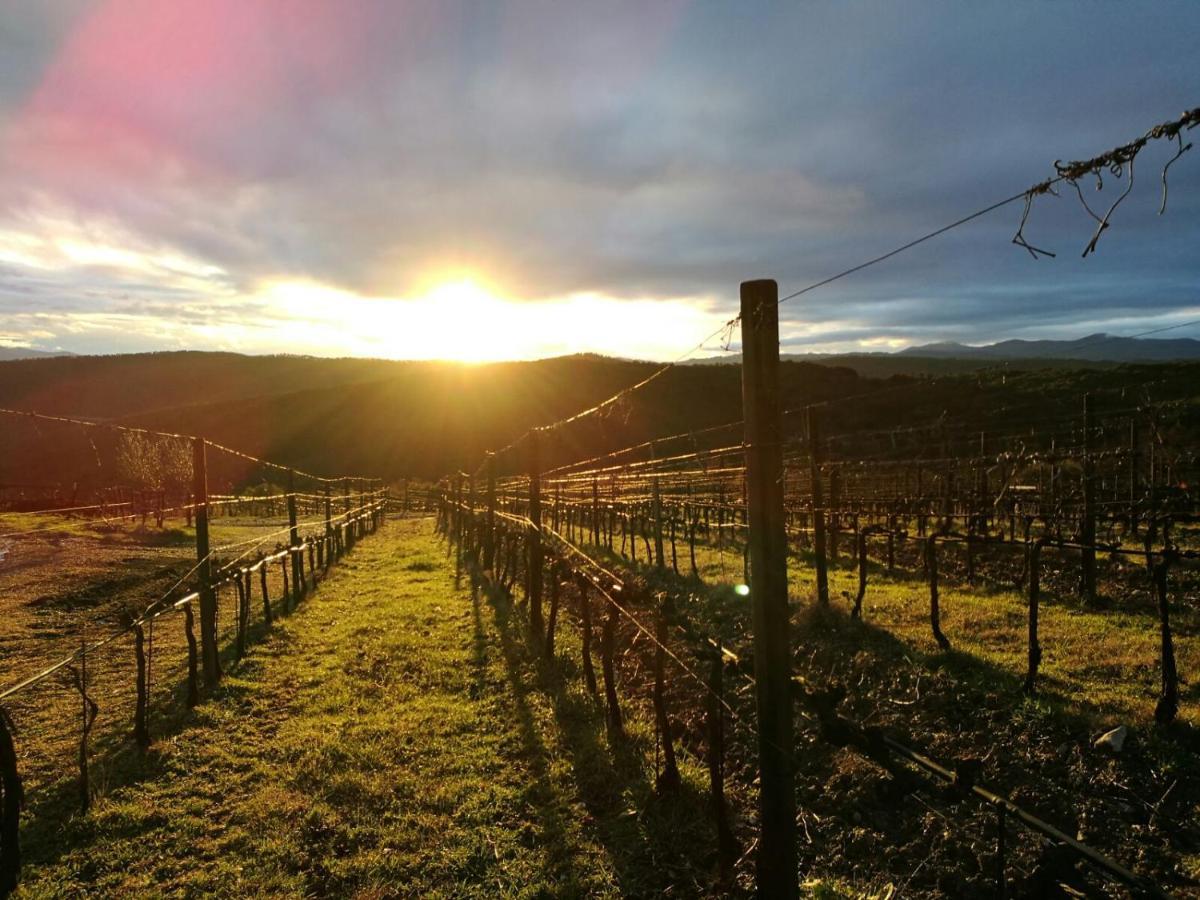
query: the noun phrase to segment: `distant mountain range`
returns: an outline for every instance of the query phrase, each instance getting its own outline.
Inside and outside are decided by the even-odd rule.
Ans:
[[[1139,339],[1097,333],[1075,340],[1007,340],[992,344],[975,346],[952,342],[941,342],[907,348],[894,355],[934,358],[976,359],[1033,359],[1082,360],[1098,362],[1146,362],[1192,360],[1200,359],[1200,340],[1188,338],[1170,339]]]
[[[1125,363],[1157,363],[1200,360],[1200,340],[1128,338],[1097,333],[1074,340],[1008,340],[988,345],[969,345],[953,342],[941,342],[915,346],[894,352],[820,353],[782,353],[780,359],[854,369],[861,377],[886,378],[897,376],[937,376],[963,374],[1000,365],[1010,369],[1055,369],[1108,368]],[[740,364],[740,354],[732,353],[722,357],[692,360],[687,364]]]
[[[6,361],[39,358],[47,358],[68,356],[72,356],[73,354],[62,352],[51,352],[19,347],[8,347],[0,346],[0,361]]]

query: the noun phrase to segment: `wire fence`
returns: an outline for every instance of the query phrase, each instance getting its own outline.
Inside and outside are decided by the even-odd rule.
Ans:
[[[947,651],[953,638],[942,630],[938,593],[951,584],[1004,588],[1027,598],[1027,621],[1014,627],[1029,641],[1023,691],[1036,695],[1043,648],[1038,630],[1039,596],[1051,584],[1057,596],[1078,594],[1084,606],[1098,604],[1098,584],[1106,585],[1113,615],[1136,610],[1162,637],[1158,663],[1161,687],[1154,715],[1164,724],[1176,718],[1181,698],[1171,625],[1171,608],[1195,606],[1195,584],[1169,591],[1168,574],[1200,558],[1194,535],[1197,413],[1184,403],[1157,403],[1134,408],[1095,409],[1092,399],[1080,398],[1078,415],[995,434],[973,433],[944,418],[899,429],[820,435],[818,407],[788,418],[800,427],[782,440],[784,511],[793,567],[809,574],[814,602],[828,606],[830,569],[858,576],[844,607],[851,617],[863,617],[871,577],[927,583],[930,635]],[[494,459],[483,480],[462,473],[444,484],[439,527],[457,549],[456,563],[482,586],[528,598],[531,631],[551,658],[568,609],[581,632],[582,673],[605,707],[611,733],[620,733],[623,703],[644,704],[656,724],[659,744],[708,760],[721,859],[731,866],[736,856],[723,799],[725,751],[712,740],[729,718],[744,747],[759,736],[748,698],[712,691],[728,667],[750,688],[754,679],[739,659],[753,654],[746,595],[752,582],[745,448],[714,428],[710,447],[658,457],[646,442],[544,473],[495,477]],[[816,733],[898,773],[907,766],[984,802],[998,819],[992,835],[1005,835],[1018,823],[1044,840],[1022,846],[1011,837],[997,845],[994,876],[1004,884],[1017,868],[1024,883],[1064,876],[1061,850],[1136,891],[1162,892],[1113,859],[1070,836],[969,773],[941,766],[905,739],[860,726],[839,713],[826,685],[803,684],[795,692]],[[665,752],[657,779],[666,786],[678,782],[674,749]],[[1149,596],[1148,610],[1124,600],[1133,585]],[[743,753],[738,768],[754,775]],[[590,657],[599,654],[601,678]],[[806,605],[793,600],[794,616]]]
[[[939,620],[939,586],[949,579],[1011,583],[1028,595],[1026,693],[1038,691],[1038,598],[1049,571],[1074,572],[1084,604],[1097,601],[1101,560],[1139,559],[1142,569],[1119,577],[1150,579],[1161,640],[1158,721],[1174,720],[1180,702],[1171,628],[1170,574],[1194,560],[1196,449],[1191,408],[1144,404],[1132,409],[1080,404],[1082,416],[1027,416],[1016,430],[980,434],[941,419],[895,429],[822,435],[822,417],[847,397],[805,409],[772,410],[774,436],[764,440],[759,409],[736,422],[663,438],[543,470],[538,454],[577,423],[619,413],[631,398],[714,339],[729,349],[736,327],[760,329],[742,313],[687,352],[601,402],[523,435],[443,486],[436,526],[454,546],[456,566],[480,586],[503,595],[522,584],[532,635],[550,659],[568,620],[578,634],[583,680],[602,702],[610,735],[621,740],[630,703],[653,710],[658,787],[669,794],[680,787],[679,754],[690,754],[708,770],[720,884],[728,885],[758,843],[757,880],[795,894],[794,846],[777,855],[780,814],[794,832],[792,776],[803,767],[792,733],[792,697],[810,741],[852,750],[889,774],[902,807],[919,792],[910,779],[928,775],[995,812],[993,825],[951,809],[965,830],[995,843],[993,876],[1002,895],[1013,872],[1028,888],[1082,878],[1075,863],[1137,892],[1162,896],[1162,889],[983,782],[979,760],[942,765],[907,741],[843,714],[840,688],[796,674],[798,646],[779,642],[756,616],[763,610],[756,585],[780,559],[763,550],[763,521],[787,537],[791,558],[811,565],[816,606],[831,606],[829,572],[846,562],[859,577],[849,612],[862,618],[872,569],[925,580],[931,635],[943,649],[952,645]],[[142,750],[244,653],[248,642],[314,588],[329,566],[379,525],[389,500],[379,484],[365,479],[318,476],[201,439],[63,416],[0,409],[10,426],[0,436],[0,477],[0,597],[12,625],[3,639],[14,677],[0,692],[0,893],[17,885],[21,811],[30,827],[46,828],[122,777],[122,759]],[[1068,184],[1097,226],[1083,252],[1090,255],[1133,186],[1135,160],[1152,141],[1174,144],[1176,152],[1160,173],[1166,209],[1167,169],[1190,148],[1182,136],[1200,123],[1199,107],[1093,159],[1057,165],[1053,177],[772,301],[772,308],[894,257],[999,209],[1024,201],[1013,242],[1036,258],[1053,255],[1024,237],[1034,203]],[[730,813],[730,790],[743,799],[755,777],[760,780],[761,829],[749,836]],[[1089,207],[1079,182],[1106,174],[1126,185],[1103,214]],[[773,643],[788,655],[786,683],[763,657]],[[921,385],[902,384],[870,395],[896,401]],[[763,519],[762,495],[779,504],[779,521]],[[762,463],[776,455],[779,477],[762,482]],[[1014,823],[1037,837],[1018,842]]]
[[[35,460],[36,473],[4,471],[0,485],[0,608],[7,626],[2,637],[6,683],[0,687],[0,752],[4,818],[0,854],[3,894],[15,888],[20,866],[20,832],[49,832],[130,775],[156,738],[168,734],[277,618],[292,611],[356,542],[375,531],[384,515],[388,493],[377,479],[317,476],[198,438],[39,413],[5,410],[5,462]]]
[[[810,568],[816,609],[830,608],[830,571],[844,560],[857,575],[857,591],[847,594],[850,617],[863,619],[871,569],[926,582],[930,634],[944,653],[953,646],[941,622],[941,591],[947,581],[1000,584],[1024,593],[1027,667],[1020,685],[1027,696],[1037,694],[1042,653],[1038,608],[1047,581],[1095,608],[1104,585],[1148,587],[1159,637],[1157,722],[1170,725],[1181,707],[1169,578],[1200,557],[1196,534],[1197,415],[1189,402],[1104,404],[1106,397],[1083,396],[1072,415],[1052,408],[1007,417],[1006,428],[989,433],[940,417],[895,428],[823,434],[826,414],[865,398],[844,397],[800,409],[781,410],[778,401],[778,305],[879,263],[1020,200],[1025,203],[1013,242],[1036,258],[1053,255],[1024,237],[1034,201],[1069,184],[1097,226],[1082,255],[1090,255],[1133,186],[1135,160],[1153,141],[1173,142],[1177,151],[1161,172],[1165,211],[1168,169],[1191,147],[1182,135],[1200,123],[1198,108],[1090,160],[1056,164],[1056,176],[781,298],[773,282],[744,282],[741,313],[688,352],[599,403],[526,433],[485,457],[476,470],[445,479],[437,526],[454,547],[457,571],[501,598],[522,586],[533,640],[551,657],[568,609],[578,629],[582,678],[604,708],[610,737],[623,738],[623,704],[648,700],[655,725],[657,782],[669,792],[680,783],[675,748],[707,761],[721,886],[729,886],[739,862],[757,846],[755,883],[763,895],[797,895],[796,841],[795,774],[803,768],[793,738],[793,698],[816,741],[853,751],[887,773],[898,806],[911,806],[922,776],[947,784],[953,801],[980,799],[996,818],[990,825],[958,806],[937,814],[995,850],[987,877],[1003,897],[1016,873],[1025,892],[1040,897],[1062,883],[1087,892],[1089,872],[1139,895],[1166,896],[1163,888],[982,781],[983,761],[963,758],[947,766],[876,725],[865,726],[838,711],[847,691],[825,678],[804,679],[796,659],[811,648],[786,640],[799,606],[787,603],[787,561]],[[572,426],[627,411],[632,397],[716,338],[728,349],[742,323],[745,420],[663,437],[572,462]],[[726,807],[726,765],[732,759],[744,783],[758,780],[758,827],[745,856]],[[1125,185],[1103,215],[1092,211],[1078,183],[1107,174]],[[870,393],[873,405],[920,392],[926,385],[917,381]],[[739,677],[734,691],[724,687],[727,667]],[[1148,335],[1196,323],[1187,322],[1143,332]],[[1196,601],[1191,586],[1175,603]]]

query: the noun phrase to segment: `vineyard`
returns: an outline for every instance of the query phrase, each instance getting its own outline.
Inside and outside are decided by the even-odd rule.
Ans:
[[[145,753],[153,741],[177,728],[185,710],[195,707],[278,616],[290,615],[343,556],[377,528],[385,512],[386,494],[377,481],[363,478],[325,478],[290,469],[202,439],[26,412],[5,411],[9,441],[36,442],[46,458],[59,460],[70,481],[34,484],[6,482],[0,495],[3,609],[6,628],[2,638],[8,683],[0,693],[0,752],[4,789],[3,888],[13,890],[21,867],[17,836],[22,819],[36,842],[128,774],[129,754]]]
[[[141,407],[100,420],[46,408],[0,409],[0,641],[7,667],[0,693],[0,897],[23,889],[30,868],[49,895],[89,891],[99,858],[140,830],[89,833],[113,800],[183,783],[181,809],[155,810],[140,826],[171,838],[175,815],[229,811],[205,769],[155,769],[176,740],[213,765],[252,770],[275,752],[288,779],[253,795],[288,835],[268,876],[304,896],[481,893],[541,877],[538,894],[800,896],[1200,896],[1200,778],[1196,775],[1200,608],[1200,418],[1194,365],[1031,377],[980,368],[960,377],[872,379],[796,366],[794,395],[781,385],[779,306],[1012,203],[1025,203],[1013,242],[1034,257],[1052,255],[1024,238],[1034,200],[1104,172],[1129,185],[1102,217],[1078,196],[1097,226],[1083,254],[1090,255],[1133,183],[1134,158],[1154,140],[1178,148],[1161,181],[1200,118],[1196,108],[1095,159],[1056,164],[1055,177],[782,298],[774,281],[742,282],[740,313],[711,337],[728,351],[740,325],[741,369],[678,374],[695,349],[666,364],[590,365],[594,383],[572,384],[569,359],[499,374],[409,369],[395,380],[328,383],[295,360],[274,371],[282,383],[304,371],[307,391],[261,397],[231,375],[222,402],[159,408],[153,385],[140,385]],[[218,890],[252,892],[256,818],[240,809],[233,838],[193,866],[230,857],[235,879]],[[255,645],[284,658],[306,640],[291,667],[271,671],[277,696],[242,705],[237,678],[262,676]],[[391,846],[413,842],[411,833],[454,829],[464,861]],[[309,457],[360,461],[369,475],[310,474],[294,463]],[[76,403],[68,387],[29,365],[30,395]],[[245,708],[269,720],[221,745],[211,734]],[[296,718],[310,730],[284,752],[274,745],[279,721]],[[333,612],[292,631],[336,578]],[[95,392],[114,405],[128,371],[122,361]],[[574,872],[571,846],[587,847],[599,874]],[[371,536],[371,575],[355,571],[353,549]],[[400,699],[425,717],[399,740]],[[536,728],[557,728],[563,753],[553,759]],[[445,474],[434,484],[406,480],[434,464]],[[463,834],[476,817],[503,834]],[[140,849],[110,864],[148,865]],[[372,722],[369,740],[350,737],[360,720]],[[613,847],[635,844],[636,867]],[[585,730],[602,721],[603,744]]]
[[[757,885],[786,883],[795,869],[796,826],[827,801],[813,756],[853,754],[862,760],[859,815],[893,820],[876,839],[914,838],[928,794],[957,832],[924,853],[959,859],[958,890],[1044,895],[1063,882],[1087,892],[1106,884],[1158,896],[1167,890],[1123,859],[1148,859],[1138,834],[1161,844],[1162,859],[1196,846],[1196,785],[1178,758],[1116,798],[1104,788],[1110,756],[1091,745],[1106,723],[1166,728],[1195,716],[1196,608],[1196,413],[1191,400],[1148,402],[1102,393],[1079,397],[1074,416],[1023,411],[1026,425],[1001,433],[976,433],[947,418],[890,429],[826,433],[821,424],[837,402],[775,412],[780,431],[766,437],[778,475],[755,483],[753,429],[746,421],[668,437],[547,469],[539,461],[569,437],[554,429],[536,430],[444,483],[438,526],[453,547],[457,567],[482,589],[522,599],[533,639],[554,660],[564,623],[579,629],[579,675],[605,708],[610,736],[619,742],[630,707],[654,722],[657,784],[666,793],[680,790],[679,755],[701,761],[708,772],[721,884],[733,885],[743,851],[759,842]],[[729,809],[726,792],[744,799],[755,776],[763,789],[757,834],[744,831],[754,812]],[[755,539],[755,490],[778,532],[774,544]],[[778,591],[773,609],[756,598],[764,582]],[[1162,740],[1191,743],[1191,729],[1181,725]],[[1054,775],[1073,756],[1082,763],[1056,785]],[[990,735],[969,732],[972,718],[982,718]],[[1181,872],[1154,872],[1173,882]]]

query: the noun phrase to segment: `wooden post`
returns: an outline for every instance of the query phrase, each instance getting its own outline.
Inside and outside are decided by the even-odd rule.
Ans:
[[[347,552],[350,548],[353,542],[352,529],[350,523],[350,515],[352,507],[351,494],[351,486],[349,478],[343,478],[343,494],[344,516],[342,525],[340,529],[343,537],[343,553]],[[455,515],[454,511],[451,511],[452,521],[458,521],[453,516]]]
[[[542,608],[543,554],[541,524],[541,492],[539,430],[535,429],[529,433],[530,453],[529,469],[530,485],[529,507],[530,531],[528,545],[527,572],[526,588],[530,611],[530,627],[540,640],[544,633],[544,626]]]
[[[302,560],[299,550],[300,541],[297,520],[297,512],[295,492],[295,475],[294,470],[288,469],[288,495],[287,499],[289,523],[289,557],[291,561],[292,583],[292,597],[291,608],[295,607],[303,591],[303,581]]]
[[[484,558],[483,565],[489,579],[494,580],[494,573],[496,554],[496,492],[495,459],[494,453],[488,452],[486,460],[486,501],[487,507],[484,534]]]
[[[939,581],[937,549],[937,533],[926,538],[925,545],[925,559],[930,591],[930,614],[931,630],[936,641],[942,650],[950,650],[950,644],[941,629],[940,622]]]
[[[198,653],[194,625],[194,616],[191,602],[189,601],[183,605],[185,620],[185,636],[188,648],[187,679],[187,706],[192,709],[199,704],[198,668]]]
[[[212,586],[213,574],[209,535],[209,509],[206,467],[206,441],[197,436],[193,441],[193,490],[195,497],[196,548],[198,563],[197,571],[199,582],[201,663],[205,683],[211,687],[217,683],[221,675],[216,632],[217,601],[215,591]]]
[[[1081,530],[1081,542],[1084,546],[1082,550],[1081,595],[1085,603],[1091,604],[1096,601],[1095,504],[1094,439],[1095,426],[1092,394],[1087,394],[1084,398],[1084,446],[1083,469],[1083,518]]]
[[[0,896],[8,896],[16,890],[21,866],[20,835],[20,816],[24,803],[24,790],[18,768],[17,756],[7,715],[0,715],[0,794],[2,801],[0,808]]]
[[[592,480],[592,541],[594,546],[599,546],[600,542],[599,496],[598,479],[594,476]]]
[[[839,534],[841,522],[840,507],[840,469],[835,465],[831,467],[829,478],[829,514],[826,518],[826,525],[828,552],[828,560],[837,565],[838,556]]]
[[[325,540],[324,558],[326,567],[332,564],[333,547],[334,543],[333,538],[332,511],[331,488],[327,482],[324,491]]]
[[[79,656],[80,662],[80,669],[71,669],[82,704],[81,733],[78,753],[80,805],[81,812],[85,813],[89,810],[91,797],[88,746],[90,733],[100,709],[87,692],[89,680],[87,667],[86,644],[82,644]]]
[[[1139,518],[1137,513],[1138,495],[1138,472],[1140,465],[1138,432],[1136,418],[1131,417],[1130,424],[1129,447],[1129,495],[1128,504],[1129,510],[1128,517],[1130,533],[1136,536],[1138,532]]]
[[[616,740],[624,737],[623,719],[616,689],[615,656],[615,630],[618,611],[615,603],[610,600],[608,610],[602,628],[601,645],[603,678],[607,712],[606,722],[610,739]]]
[[[1032,697],[1036,690],[1036,679],[1042,655],[1038,634],[1040,593],[1040,552],[1044,542],[1040,539],[1027,545],[1027,559],[1028,581],[1027,589],[1028,605],[1028,621],[1027,672],[1023,691]]]
[[[821,478],[821,460],[819,426],[819,415],[816,407],[811,406],[807,407],[807,421],[810,449],[811,492],[814,560],[816,572],[817,601],[823,606],[829,606],[829,595],[826,556],[825,527],[825,515],[823,507],[823,490]]]
[[[477,525],[475,485],[474,474],[470,473],[466,475],[466,508],[465,512],[466,532],[466,557],[468,561],[468,573],[472,586],[478,584],[479,574],[479,557],[477,541],[478,534]]]
[[[455,558],[455,584],[460,583],[463,553],[463,544],[462,539],[464,519],[462,509],[463,496],[462,489],[462,473],[455,473],[453,478],[452,497],[451,537],[453,550]]]
[[[576,581],[579,594],[581,625],[581,650],[582,664],[586,687],[592,695],[596,695],[598,691],[591,654],[591,646],[592,642],[590,584],[586,576],[578,572]]]
[[[681,781],[674,750],[671,722],[666,708],[664,683],[665,673],[666,644],[668,637],[668,619],[672,612],[669,595],[664,595],[660,598],[656,630],[656,646],[655,651],[653,700],[656,717],[656,722],[661,739],[663,754],[663,768],[656,780],[656,789],[660,792],[675,792],[681,787]]]
[[[559,608],[561,590],[562,564],[553,557],[550,566],[550,587],[549,608],[543,652],[546,659],[552,660],[554,656],[554,647],[556,626]]]
[[[750,593],[752,603],[754,660],[760,770],[760,844],[756,861],[757,889],[759,897],[796,898],[799,894],[795,832],[795,788],[791,756],[793,745],[793,719],[786,559],[778,373],[779,364],[778,287],[772,279],[741,283],[741,313],[743,353],[742,371],[751,574]]]
[[[868,530],[862,529],[856,533],[856,553],[858,569],[858,588],[851,614],[854,619],[861,619],[861,611],[867,586],[868,571],[867,548]]]
[[[144,751],[151,745],[148,726],[148,687],[144,629],[141,623],[134,623],[134,643],[136,666],[136,697],[134,727],[134,740],[139,749]]]
[[[272,625],[273,619],[268,584],[268,564],[265,558],[260,558],[259,562],[260,582],[263,605],[264,620],[267,625]]]
[[[719,877],[722,885],[727,885],[732,875],[732,869],[737,857],[737,846],[729,820],[724,791],[724,764],[723,673],[724,659],[719,639],[714,646],[711,661],[706,709],[707,728],[709,742],[707,759],[710,778],[710,796],[717,828]]]
[[[660,570],[665,569],[664,544],[663,540],[661,495],[659,478],[655,476],[652,483],[653,500],[655,565]]]
[[[1152,576],[1158,602],[1160,617],[1160,640],[1161,693],[1155,711],[1155,718],[1157,722],[1164,725],[1173,722],[1178,712],[1178,681],[1173,640],[1169,618],[1169,603],[1167,577],[1171,557],[1165,553],[1161,560],[1154,566]]]
[[[246,630],[248,622],[244,612],[247,608],[247,598],[245,590],[245,586],[240,573],[236,573],[234,580],[237,595],[236,622],[236,632],[235,653],[236,659],[240,660],[244,657],[247,637]]]

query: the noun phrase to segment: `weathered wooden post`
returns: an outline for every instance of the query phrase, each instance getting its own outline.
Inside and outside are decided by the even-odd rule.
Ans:
[[[562,563],[556,558],[552,558],[550,566],[550,587],[549,608],[543,652],[546,659],[552,660],[554,656],[555,633],[562,587]]]
[[[528,545],[526,593],[529,600],[531,628],[540,640],[544,634],[542,606],[543,556],[541,520],[541,487],[539,433],[538,429],[532,429],[529,435],[529,515],[530,523]]]
[[[721,644],[718,639],[714,644],[711,660],[706,711],[708,738],[708,764],[710,779],[710,796],[717,828],[719,878],[722,884],[728,884],[737,855],[737,846],[729,820],[724,789],[724,769],[723,672],[724,662]]]
[[[1161,687],[1160,697],[1156,705],[1155,718],[1157,722],[1164,725],[1173,722],[1178,712],[1178,679],[1172,633],[1169,618],[1168,569],[1174,554],[1165,553],[1153,569],[1152,576],[1158,603],[1160,618],[1160,649]]]
[[[606,703],[606,719],[608,735],[613,740],[624,739],[624,730],[623,719],[616,689],[615,656],[615,633],[618,611],[616,605],[610,599],[606,616],[602,628],[601,642],[602,670]]]
[[[303,562],[300,553],[300,542],[298,526],[295,487],[295,470],[288,469],[288,490],[287,503],[289,523],[289,557],[291,561],[292,583],[292,598],[291,607],[294,609],[304,591],[303,572],[302,568]]]
[[[136,668],[136,695],[134,725],[134,740],[139,749],[145,751],[151,744],[148,726],[148,685],[145,649],[145,637],[143,625],[139,622],[133,625]]]
[[[340,529],[342,534],[343,544],[343,553],[347,552],[352,545],[353,541],[352,529],[350,523],[352,506],[351,495],[351,484],[349,478],[343,478],[343,499],[344,511],[343,521]],[[456,514],[451,510],[451,521],[458,521],[452,517]]]
[[[932,534],[925,539],[925,561],[927,573],[929,579],[930,601],[930,620],[932,633],[941,650],[950,650],[950,644],[941,629],[940,618],[939,578],[937,548],[937,534]]]
[[[487,506],[484,535],[484,568],[490,580],[495,581],[494,575],[496,556],[496,493],[495,460],[494,453],[489,451],[486,460],[486,502]]]
[[[598,692],[591,652],[592,639],[591,618],[590,582],[584,574],[577,572],[576,583],[579,595],[581,626],[581,650],[582,666],[587,689],[594,696]]]
[[[1028,582],[1027,586],[1028,610],[1027,672],[1023,691],[1031,697],[1035,693],[1037,675],[1042,655],[1038,634],[1039,622],[1040,587],[1040,553],[1045,540],[1039,539],[1027,544],[1027,566]]]
[[[597,477],[593,476],[592,483],[592,506],[591,510],[592,514],[592,544],[597,547],[600,543],[599,493],[598,482]]]
[[[198,652],[194,624],[194,616],[190,600],[183,604],[185,636],[188,650],[187,675],[187,706],[192,709],[199,704]]]
[[[466,532],[466,556],[469,566],[468,575],[473,586],[478,583],[480,558],[479,557],[477,541],[478,536],[476,507],[475,481],[473,472],[465,475],[466,481],[466,508],[465,512]]]
[[[1081,595],[1085,603],[1091,604],[1096,601],[1095,503],[1094,438],[1095,426],[1092,394],[1086,394],[1084,398],[1084,445],[1083,468],[1083,520],[1081,524],[1082,563],[1081,580]]]
[[[264,620],[267,625],[272,625],[273,619],[268,584],[268,566],[266,558],[260,558],[259,562],[260,582],[263,605]]]
[[[660,599],[656,628],[656,645],[655,650],[653,700],[658,730],[660,734],[663,751],[663,768],[656,781],[656,790],[663,792],[673,792],[679,789],[682,782],[675,755],[671,722],[666,707],[664,682],[665,673],[666,644],[668,637],[668,619],[672,613],[670,597],[664,594]]]
[[[665,561],[662,522],[662,504],[659,478],[655,476],[652,483],[654,526],[654,542],[655,564],[659,570],[665,569]]]
[[[774,280],[756,280],[741,284],[742,372],[749,529],[754,659],[760,769],[760,843],[756,863],[758,896],[773,898],[797,898],[799,893],[795,836],[795,792],[792,762],[793,720],[786,557],[787,551],[783,502],[781,433],[778,382],[779,355],[778,288]]]
[[[816,407],[811,406],[807,407],[807,424],[810,448],[811,497],[812,509],[813,545],[816,576],[817,600],[823,606],[828,606],[829,600],[828,577],[826,560],[825,513],[823,506],[823,490],[821,476],[821,458],[819,428],[819,415]]]
[[[0,807],[0,896],[7,896],[16,890],[21,866],[20,835],[20,815],[24,802],[24,790],[17,763],[17,756],[7,713],[0,712],[0,796],[2,800]]]
[[[462,539],[463,525],[462,502],[462,472],[455,472],[452,483],[452,492],[451,541],[455,558],[455,580],[456,586],[461,578],[462,558]]]
[[[1139,480],[1138,475],[1140,466],[1138,426],[1136,418],[1131,416],[1129,430],[1129,467],[1128,490],[1128,525],[1130,533],[1136,536],[1138,532],[1139,518],[1137,513]]]
[[[237,596],[236,619],[235,658],[240,661],[244,657],[247,638],[247,619],[243,612],[247,607],[247,599],[244,582],[239,573],[235,573],[234,582]]]
[[[219,681],[221,675],[216,630],[217,604],[216,593],[212,586],[213,574],[209,535],[209,508],[206,465],[206,441],[197,436],[193,441],[193,490],[195,497],[195,521],[196,549],[198,562],[197,573],[199,581],[201,663],[205,683],[211,687]]]
[[[831,466],[829,477],[829,514],[826,518],[826,526],[828,553],[828,560],[836,565],[838,560],[838,552],[841,521],[840,511],[841,479],[840,469],[835,464]]]
[[[858,587],[851,613],[853,619],[861,619],[861,611],[866,592],[868,575],[867,541],[868,537],[868,529],[860,529],[856,535],[856,554],[858,570]]]
[[[331,490],[330,485],[326,482],[324,490],[325,543],[324,556],[325,566],[327,567],[333,563],[333,548],[334,544],[332,518],[332,507]]]

